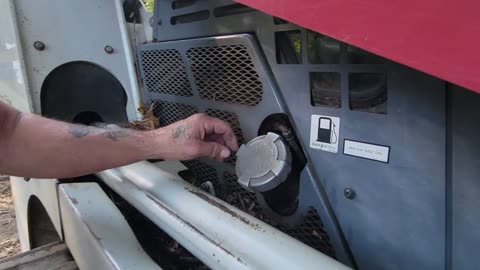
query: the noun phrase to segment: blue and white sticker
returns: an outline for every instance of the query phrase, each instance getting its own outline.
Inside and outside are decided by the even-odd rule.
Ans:
[[[310,143],[311,148],[317,149],[328,152],[334,153],[338,153],[338,145],[340,130],[340,118],[331,116],[321,115],[312,115],[311,118]]]

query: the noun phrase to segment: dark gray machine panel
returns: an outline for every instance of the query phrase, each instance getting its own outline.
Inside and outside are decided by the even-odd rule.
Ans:
[[[479,141],[480,135],[480,127],[479,123],[480,115],[480,95],[456,86],[450,86],[449,105],[449,126],[448,141],[451,146],[449,150],[451,155],[447,167],[447,186],[449,195],[447,200],[449,233],[448,240],[451,244],[451,250],[446,254],[452,258],[448,261],[450,269],[480,270],[480,261],[477,256],[480,249],[480,230],[479,226],[480,216],[479,208],[480,204],[480,145]]]
[[[216,115],[230,122],[245,142],[256,136],[261,122],[271,113],[282,112],[289,114],[309,161],[307,168],[302,174],[300,196],[302,217],[312,208],[319,213],[337,257],[342,262],[353,265],[341,239],[345,239],[359,269],[445,269],[446,215],[446,87],[443,81],[384,59],[369,54],[346,44],[320,36],[312,39],[315,33],[292,24],[276,21],[270,16],[229,1],[216,1],[198,0],[187,6],[174,6],[178,1],[157,1],[156,9],[155,43],[138,46],[138,53],[145,101],[161,100],[164,104],[157,109],[165,124],[185,117],[195,112],[216,111]],[[208,91],[202,94],[201,84],[215,84],[207,74],[195,75],[190,50],[195,47],[227,45],[244,45],[258,74],[263,89],[261,101],[249,101],[241,105],[230,97],[214,97]],[[340,118],[337,154],[310,148],[311,115],[322,115]],[[365,79],[354,79],[359,74],[380,74],[385,78],[386,96],[381,97],[381,104],[361,109],[354,88]],[[345,139],[390,147],[388,163],[345,155],[343,147]],[[147,65],[159,65],[155,69],[174,69],[176,83],[184,81],[183,85],[168,88],[178,92],[154,92],[166,87],[150,86],[146,80],[149,75]],[[289,31],[298,37],[288,38],[298,55],[292,60],[278,58],[279,33]],[[209,172],[228,185],[235,178],[230,167],[201,160],[211,168]],[[321,106],[311,95],[311,89],[316,87],[325,88],[338,88],[338,93]],[[172,66],[150,57],[144,58],[146,51],[169,50],[167,58],[178,63]],[[311,73],[328,73],[328,79],[314,87]],[[356,192],[353,199],[346,198],[344,192],[347,187]],[[316,46],[330,50],[325,56],[311,49]],[[252,91],[258,94],[258,90],[249,76]],[[206,64],[196,72],[204,72],[209,69]],[[248,32],[251,35],[222,36]],[[192,161],[189,167],[195,167],[200,161]],[[206,54],[203,58],[207,61],[213,56]],[[224,73],[232,74],[227,71],[220,71],[219,76]],[[204,40],[197,37],[212,37]],[[338,223],[340,230],[335,229]]]
[[[137,48],[137,53],[143,86],[143,100],[147,101],[147,105],[154,104],[156,113],[159,117],[161,126],[167,125],[196,113],[201,112],[224,120],[230,123],[240,142],[244,143],[256,137],[260,126],[265,119],[271,115],[286,112],[283,102],[271,73],[255,38],[249,34],[233,35],[154,43],[142,45]],[[241,187],[237,180],[234,167],[235,159],[231,158],[224,163],[204,159],[185,162],[186,166],[194,171],[197,176],[196,184],[202,184],[198,181],[210,181],[214,183],[219,197],[273,225],[318,250],[347,264],[352,264],[350,255],[325,195],[313,176],[312,167],[307,165],[300,177],[300,195],[297,212],[287,218],[276,214],[261,197],[247,191]]]
[[[256,51],[255,41],[251,35],[242,34],[215,38],[206,38],[183,41],[174,41],[148,44],[139,46],[138,53],[145,91],[143,92],[145,101],[157,100],[165,102],[173,102],[194,107],[196,112],[205,112],[212,109],[233,113],[237,116],[249,113],[258,117],[247,118],[241,117],[237,118],[241,129],[242,137],[251,138],[255,137],[259,126],[263,120],[271,114],[284,111],[273,88],[269,74],[259,58],[260,52]]]

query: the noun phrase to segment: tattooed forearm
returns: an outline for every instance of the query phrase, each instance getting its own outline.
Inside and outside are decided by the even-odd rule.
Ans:
[[[130,136],[132,132],[132,130],[124,129],[113,129],[111,130],[107,130],[101,134],[103,135],[103,136],[113,141],[118,141],[119,138],[124,137]]]
[[[70,124],[69,127],[69,133],[75,137],[76,138],[82,138],[90,134],[90,127],[81,125],[74,124]]]
[[[73,135],[76,138],[82,138],[88,135],[97,135],[99,134],[113,141],[118,141],[119,138],[124,137],[131,136],[132,130],[127,129],[123,129],[116,126],[110,126],[106,125],[102,127],[93,127],[74,124],[70,124],[69,129],[69,133]]]
[[[172,137],[175,139],[181,138],[188,139],[190,138],[189,130],[189,126],[185,124],[181,124],[176,127],[176,128],[172,130]]]

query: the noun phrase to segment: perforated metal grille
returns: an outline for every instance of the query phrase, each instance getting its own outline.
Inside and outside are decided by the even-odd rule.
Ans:
[[[204,163],[197,160],[192,160],[188,161],[183,161],[182,163],[188,168],[194,172],[195,180],[191,181],[193,185],[198,185],[206,181],[210,181],[214,183],[218,182],[218,178],[216,169],[214,167]]]
[[[243,134],[237,115],[234,113],[218,110],[211,109],[207,109],[206,113],[211,116],[214,117],[218,118],[225,121],[229,123],[233,130],[238,140],[239,145],[243,144],[245,141]],[[229,164],[234,165],[236,161],[236,157],[235,156],[231,156],[224,161]]]
[[[182,96],[192,96],[191,86],[187,76],[186,70],[180,54],[177,50],[171,49],[164,50],[154,50],[142,51],[140,59],[145,75],[144,81],[146,89],[150,92]]]
[[[263,93],[262,84],[256,70],[245,46],[241,45],[229,45],[227,46],[206,47],[192,48],[187,51],[187,55],[190,61],[193,74],[201,98],[206,99],[253,106],[257,105],[261,101]]]
[[[234,113],[229,112],[225,111],[210,109],[206,109],[206,114],[213,117],[218,118],[229,123],[233,130],[238,140],[238,143],[241,144],[245,142],[245,140],[243,136],[243,134],[237,115]]]
[[[230,204],[250,214],[251,215],[261,219],[262,217],[262,210],[260,206],[257,201],[255,194],[248,191],[241,187],[237,180],[236,175],[225,171],[224,176],[225,187],[226,192],[224,200]]]
[[[303,221],[298,226],[290,227],[280,224],[268,218],[264,213],[257,200],[255,194],[247,191],[238,184],[236,175],[231,173],[225,172],[224,175],[224,180],[226,187],[225,201],[250,214],[273,226],[291,236],[317,250],[335,259],[335,254],[334,249],[330,243],[330,239],[324,229],[323,224],[315,208],[311,207],[308,210]]]
[[[159,118],[160,122],[160,126],[166,126],[175,122],[186,118],[198,112],[197,108],[193,106],[184,104],[158,100],[154,100],[153,102],[155,105],[154,114]]]
[[[214,191],[215,196],[222,199],[224,198],[225,190],[225,186],[220,182],[218,178],[217,171],[214,167],[203,162],[196,160],[189,161],[185,161],[181,162],[192,172],[190,174],[182,173],[178,174],[185,180],[198,187],[203,183],[209,181],[212,183]]]
[[[302,242],[319,251],[335,259],[335,254],[334,249],[330,243],[330,239],[324,229],[323,224],[315,208],[310,207],[306,213],[304,219],[299,225],[292,227],[280,224],[269,218],[262,209],[255,194],[247,191],[238,183],[236,174],[228,172],[223,172],[223,182],[218,179],[217,171],[214,167],[197,160],[185,161],[182,163],[191,170],[194,177],[190,177],[186,180],[197,186],[208,180],[214,184],[217,197],[253,216],[271,225]]]

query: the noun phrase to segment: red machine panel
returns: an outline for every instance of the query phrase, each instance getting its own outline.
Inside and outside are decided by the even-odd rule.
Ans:
[[[480,47],[480,17],[477,13],[480,9],[480,0],[396,0],[392,1],[376,0],[305,0],[301,1],[293,0],[236,0],[239,2],[302,26],[311,29],[398,62],[480,93],[480,54],[476,52]]]

